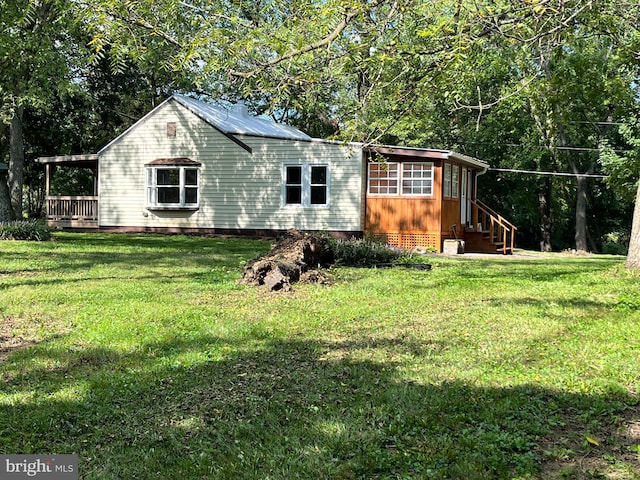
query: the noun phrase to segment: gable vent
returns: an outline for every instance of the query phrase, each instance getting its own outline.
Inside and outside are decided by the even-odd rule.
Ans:
[[[234,107],[234,111],[238,114],[243,117],[249,117],[248,107],[247,106],[243,101],[239,101]]]

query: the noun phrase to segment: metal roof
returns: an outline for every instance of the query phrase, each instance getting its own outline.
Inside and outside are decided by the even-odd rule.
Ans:
[[[249,115],[242,104],[231,110],[181,95],[174,94],[172,98],[211,125],[227,134],[236,135],[245,135],[293,140],[312,141],[311,137],[299,130],[288,125]]]

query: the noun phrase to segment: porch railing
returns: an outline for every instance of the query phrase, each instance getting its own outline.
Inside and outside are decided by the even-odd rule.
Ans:
[[[496,245],[497,251],[502,251],[503,254],[512,253],[515,246],[515,235],[518,228],[479,200],[471,200],[473,207],[472,216],[474,229],[478,229],[488,237],[489,242]]]
[[[80,221],[97,222],[98,218],[98,196],[49,196],[46,198],[47,208],[47,219],[53,221],[67,220]]]

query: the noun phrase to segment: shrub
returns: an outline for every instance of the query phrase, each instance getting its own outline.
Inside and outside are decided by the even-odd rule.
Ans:
[[[42,241],[51,240],[51,231],[47,225],[40,221],[14,221],[12,222],[0,222],[0,240],[19,240]]]
[[[361,267],[381,264],[394,263],[406,253],[401,252],[373,239],[357,239],[353,238],[348,240],[337,239],[333,237],[328,237],[333,250],[335,259],[335,264],[343,266],[357,266]]]
[[[602,249],[602,253],[606,254],[617,255],[627,255],[628,250],[629,234],[622,232],[613,232],[606,234],[603,238]]]

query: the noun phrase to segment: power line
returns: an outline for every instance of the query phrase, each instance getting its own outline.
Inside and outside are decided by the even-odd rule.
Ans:
[[[537,175],[558,176],[571,177],[594,178],[607,178],[607,175],[591,174],[572,173],[564,172],[546,172],[525,170],[513,169],[490,168],[487,170],[491,171],[513,173],[517,173]]]
[[[593,151],[597,152],[601,151],[601,149],[595,148],[581,147],[559,146],[555,146],[553,147],[548,147],[551,149],[570,151]],[[623,152],[621,149],[619,152]]]
[[[598,152],[602,149],[590,147],[564,146],[550,146],[538,145],[537,148],[542,148],[548,150],[575,151]],[[518,148],[523,148],[523,144],[509,143],[499,143],[477,142],[469,142],[466,144],[473,145],[487,145]],[[614,149],[613,152],[622,154],[630,152],[632,150]]]
[[[624,122],[604,121],[594,121],[596,122],[590,121],[567,121],[567,123],[589,124],[596,125],[601,125],[605,126],[612,125],[628,125],[628,122]]]

